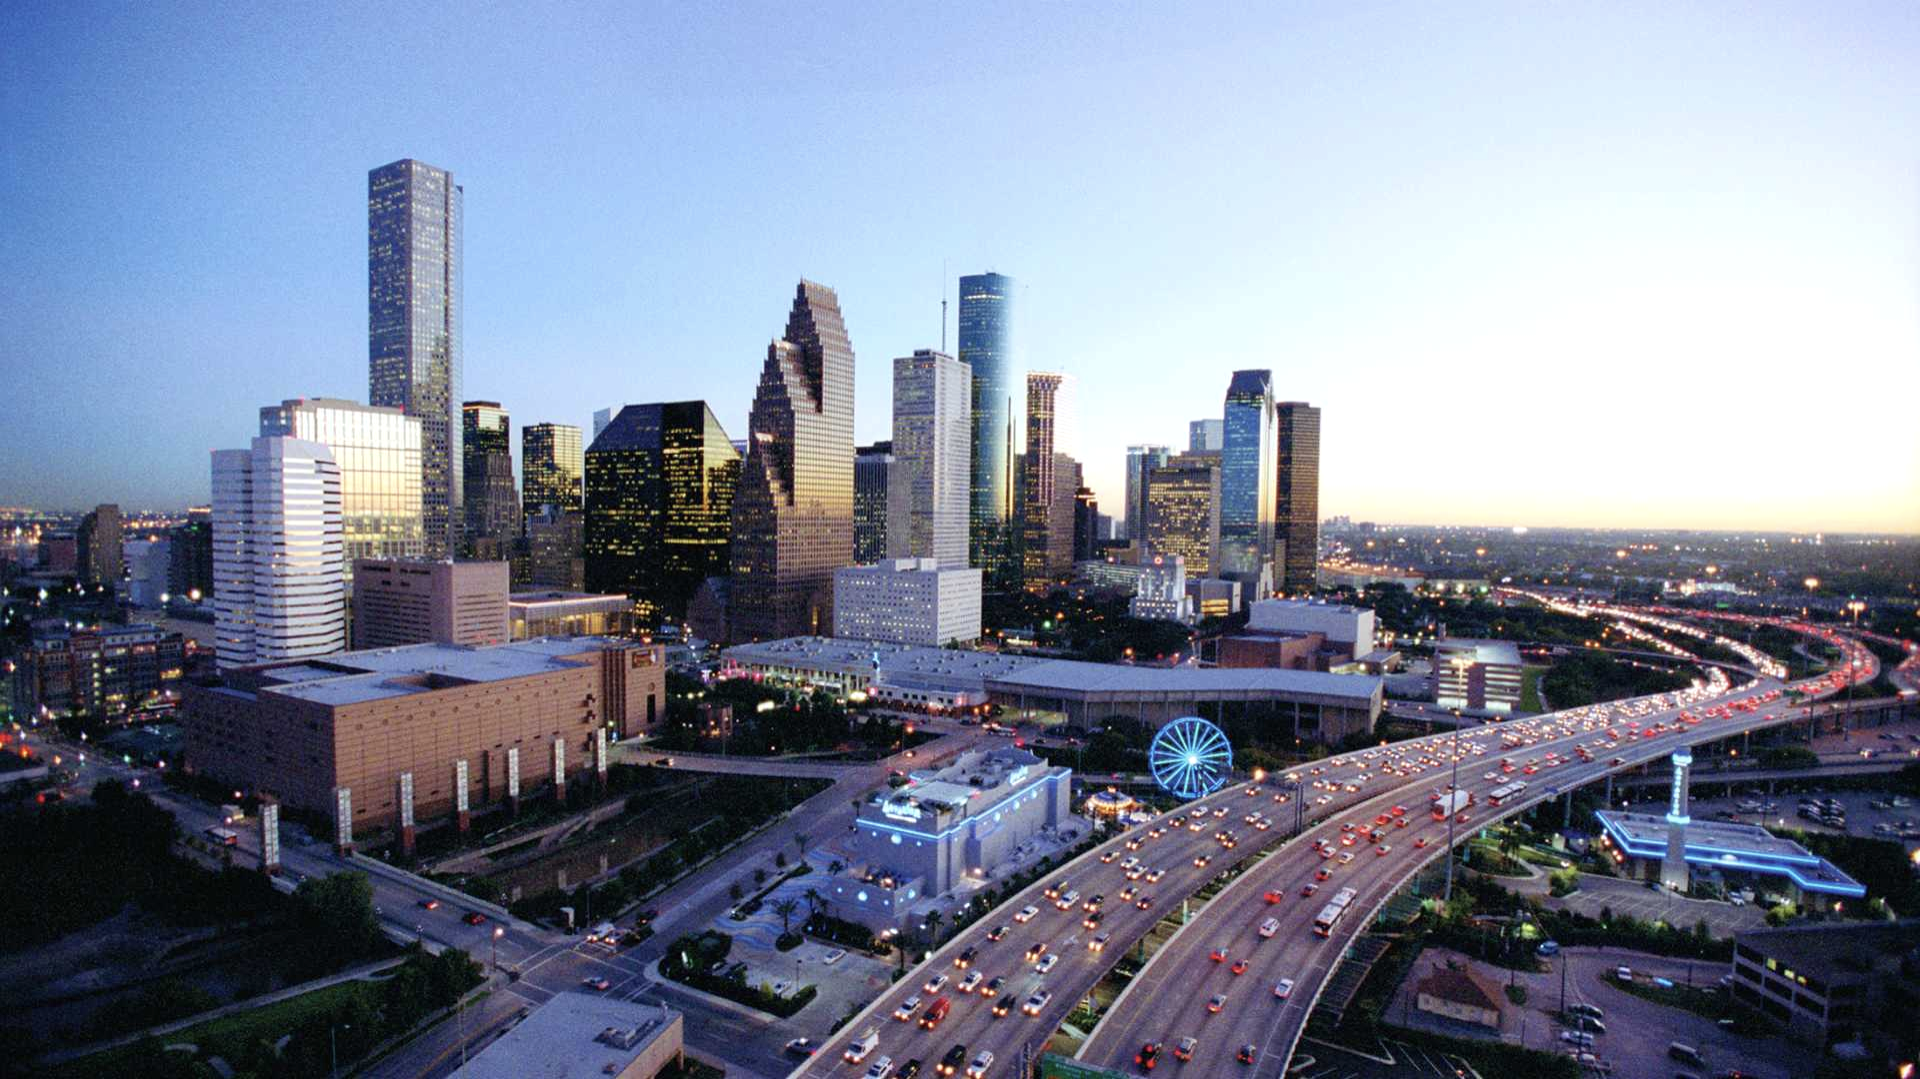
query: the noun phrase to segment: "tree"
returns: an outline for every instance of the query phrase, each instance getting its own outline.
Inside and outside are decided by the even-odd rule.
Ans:
[[[927,915],[924,923],[928,931],[930,943],[938,943],[939,928],[944,918],[938,910],[930,910]]]
[[[302,882],[294,891],[295,919],[301,930],[299,935],[315,959],[329,965],[343,958],[356,958],[370,954],[381,947],[384,939],[378,917],[373,908],[371,883],[364,873],[348,871]]]
[[[772,911],[782,919],[782,937],[790,935],[790,918],[797,910],[800,905],[798,901],[792,898],[783,898],[772,903]]]
[[[808,888],[803,894],[802,899],[806,902],[811,916],[819,914],[827,902],[824,896],[817,888]]]
[[[804,859],[812,837],[807,832],[799,832],[793,837],[793,841],[801,858]]]

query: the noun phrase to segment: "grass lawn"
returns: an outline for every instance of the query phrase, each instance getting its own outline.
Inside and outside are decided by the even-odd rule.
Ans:
[[[1528,712],[1540,712],[1545,710],[1539,694],[1539,684],[1542,676],[1548,668],[1540,665],[1527,665],[1523,667],[1523,680],[1519,704],[1520,710]]]
[[[160,1044],[192,1043],[198,1047],[201,1057],[236,1053],[256,1039],[272,1041],[291,1032],[312,1014],[329,1012],[357,993],[378,991],[375,983],[356,981],[332,985],[273,1004],[244,1010],[158,1037]],[[140,1046],[137,1042],[58,1065],[44,1074],[58,1078],[106,1075],[133,1074],[138,1072]]]
[[[1686,1010],[1713,1020],[1733,1020],[1733,1032],[1748,1036],[1763,1037],[1774,1032],[1767,1023],[1734,1003],[1726,991],[1717,987],[1702,987],[1677,984],[1669,988],[1637,980],[1628,983],[1609,978],[1609,983],[1624,991],[1657,1003]]]

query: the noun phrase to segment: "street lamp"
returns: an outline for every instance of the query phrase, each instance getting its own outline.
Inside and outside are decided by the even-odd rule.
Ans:
[[[491,960],[492,974],[497,975],[499,969],[497,958],[498,941],[504,936],[504,926],[495,926],[491,934],[491,945],[492,955]]]
[[[338,1075],[336,1031],[341,1027],[352,1030],[351,1024],[330,1024],[329,1032],[330,1054],[330,1074],[336,1079]]]

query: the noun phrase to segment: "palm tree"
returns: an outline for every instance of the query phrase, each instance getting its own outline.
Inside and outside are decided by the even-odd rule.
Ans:
[[[811,839],[810,835],[804,832],[799,832],[793,838],[794,843],[802,860],[804,860]]]
[[[790,932],[790,918],[797,910],[800,905],[798,901],[792,898],[784,898],[773,902],[772,907],[773,912],[782,918],[782,936],[788,936]]]
[[[937,944],[939,935],[939,927],[943,919],[941,913],[937,910],[930,910],[927,915],[924,923],[928,931],[930,943]]]
[[[817,915],[826,902],[824,895],[815,888],[809,888],[803,894],[803,899],[807,904],[812,915]]]

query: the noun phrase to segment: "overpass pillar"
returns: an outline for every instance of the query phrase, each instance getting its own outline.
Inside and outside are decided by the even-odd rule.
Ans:
[[[1689,886],[1689,872],[1684,856],[1685,837],[1689,818],[1688,794],[1689,772],[1693,759],[1689,750],[1683,748],[1672,756],[1673,779],[1668,812],[1666,818],[1668,826],[1667,847],[1660,869],[1662,885],[1673,890],[1683,891]]]

